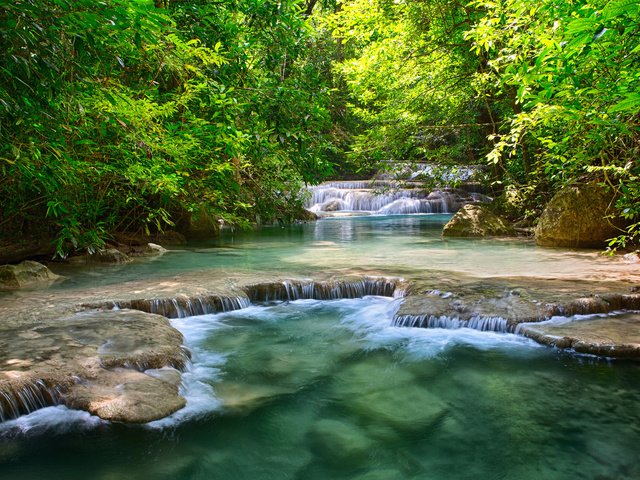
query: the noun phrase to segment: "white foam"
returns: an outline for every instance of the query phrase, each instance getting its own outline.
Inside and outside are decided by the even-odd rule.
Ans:
[[[418,328],[396,327],[392,325],[392,319],[400,305],[400,301],[379,297],[369,297],[373,300],[367,305],[348,315],[342,320],[342,324],[348,327],[364,342],[367,349],[390,348],[407,355],[411,358],[420,359],[432,358],[441,354],[451,348],[462,345],[485,351],[496,349],[523,352],[523,346],[526,350],[542,348],[539,344],[530,339],[510,333],[492,332],[484,332],[469,328],[448,329],[438,328]]]
[[[62,434],[74,431],[88,430],[109,423],[84,411],[70,409],[64,406],[53,406],[37,410],[27,415],[24,415],[15,419],[0,423],[0,437],[12,437],[22,435],[51,435]]]

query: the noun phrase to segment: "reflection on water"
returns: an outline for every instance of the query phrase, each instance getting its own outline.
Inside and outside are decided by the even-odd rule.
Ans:
[[[425,271],[453,272],[483,278],[502,276],[591,279],[598,280],[619,278],[621,274],[629,274],[632,268],[621,260],[603,256],[595,251],[571,251],[536,247],[529,239],[444,239],[441,235],[443,225],[450,219],[450,215],[399,215],[395,216],[381,216],[326,218],[313,223],[283,227],[265,227],[256,232],[224,232],[223,237],[205,243],[189,245],[156,258],[122,266],[74,268],[55,266],[55,272],[71,276],[71,280],[61,284],[60,288],[121,283],[126,280],[149,279],[185,272],[204,270],[231,272],[267,272],[285,276],[309,276],[318,272],[354,270],[371,270],[390,275],[423,275]]]
[[[611,364],[563,355],[511,334],[485,333],[469,330],[431,330],[391,327],[390,319],[398,300],[370,296],[362,299],[323,302],[308,300],[251,307],[241,311],[174,320],[194,352],[194,366],[185,377],[187,408],[167,419],[143,427],[111,425],[59,407],[43,410],[4,426],[0,440],[0,465],[3,479],[212,479],[225,480],[300,479],[455,479],[508,478],[527,479],[638,478],[637,449],[640,433],[637,421],[640,390],[637,365]]]

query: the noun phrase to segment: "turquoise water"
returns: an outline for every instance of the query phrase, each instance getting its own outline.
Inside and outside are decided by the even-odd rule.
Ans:
[[[405,479],[639,479],[640,411],[640,371],[636,363],[612,362],[557,352],[516,335],[470,330],[419,329],[391,327],[391,319],[400,299],[368,297],[353,300],[276,302],[232,312],[173,320],[193,354],[193,363],[183,379],[186,408],[163,420],[139,427],[106,423],[90,415],[60,407],[47,408],[0,425],[0,476],[3,480],[62,479],[213,479],[217,480],[324,479],[388,480]],[[604,263],[592,254],[543,250],[523,241],[444,241],[437,230],[446,217],[422,217],[334,219],[287,229],[267,229],[260,233],[228,236],[212,245],[195,245],[146,263],[84,272],[71,282],[113,283],[141,275],[158,276],[198,268],[310,273],[315,268],[373,268],[414,272],[423,269],[458,272],[482,277],[511,265],[510,273],[526,268],[559,274],[571,260],[586,271],[597,271]]]
[[[317,222],[286,227],[265,227],[256,232],[224,231],[220,239],[177,247],[161,257],[143,260],[127,265],[86,268],[54,266],[56,272],[71,277],[60,288],[122,283],[123,281],[157,277],[192,271],[209,270],[214,274],[221,273],[231,275],[238,272],[263,272],[283,276],[312,276],[318,273],[345,273],[371,271],[402,276],[425,275],[425,272],[452,273],[473,277],[532,276],[550,278],[604,279],[617,274],[621,262],[601,255],[596,251],[571,251],[560,249],[544,249],[535,246],[532,241],[523,239],[467,239],[443,238],[440,232],[452,215],[421,215],[372,216],[323,219]]]

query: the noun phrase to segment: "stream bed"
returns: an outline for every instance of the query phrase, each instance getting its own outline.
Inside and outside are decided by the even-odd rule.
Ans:
[[[192,352],[192,361],[184,375],[181,390],[188,402],[185,408],[162,420],[136,426],[109,423],[82,412],[57,405],[0,424],[0,473],[2,480],[69,479],[213,479],[218,480],[319,479],[639,479],[638,447],[640,440],[640,369],[637,362],[615,361],[557,351],[511,333],[456,329],[395,327],[392,320],[403,299],[369,296],[357,299],[260,302],[239,310],[170,320]],[[524,240],[443,240],[438,234],[448,215],[324,219],[313,224],[225,236],[214,243],[191,245],[162,257],[125,266],[59,270],[71,278],[48,292],[72,297],[77,290],[130,288],[128,282],[200,271],[212,276],[270,271],[275,276],[313,276],[319,272],[344,273],[372,271],[402,276],[481,281],[498,278],[539,279],[619,279],[628,269],[627,265],[592,253],[541,249]],[[25,297],[4,296],[3,301],[23,301]]]

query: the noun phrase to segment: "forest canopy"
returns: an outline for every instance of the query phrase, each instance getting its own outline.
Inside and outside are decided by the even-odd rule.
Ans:
[[[270,221],[293,221],[303,208],[305,187],[331,177],[369,174],[393,162],[418,162],[439,165],[488,165],[487,184],[512,216],[534,222],[546,200],[560,187],[594,178],[616,193],[618,213],[631,225],[611,242],[612,248],[633,246],[640,239],[640,5],[637,0],[589,1],[531,0],[470,1],[444,0],[228,0],[131,0],[3,0],[0,15],[0,199],[0,232],[6,237],[48,236],[60,257],[76,250],[100,250],[116,231],[150,232],[179,228],[199,214],[240,227]]]

